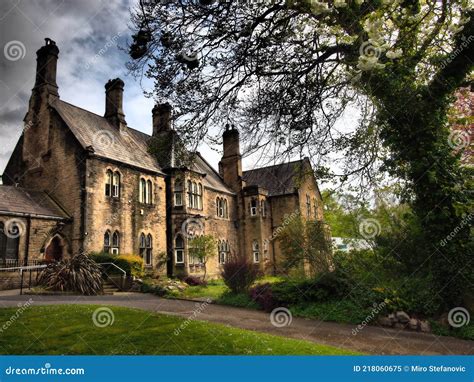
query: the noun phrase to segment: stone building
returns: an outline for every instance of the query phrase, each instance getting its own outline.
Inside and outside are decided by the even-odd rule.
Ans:
[[[202,273],[203,265],[189,254],[189,238],[194,234],[211,234],[218,242],[218,253],[207,261],[207,273],[215,277],[230,254],[246,255],[265,274],[277,273],[282,254],[273,232],[296,214],[319,221],[323,219],[322,199],[308,159],[243,172],[238,130],[228,126],[223,135],[223,155],[217,172],[199,153],[192,154],[192,161],[185,163],[180,159],[181,142],[172,127],[171,108],[168,104],[157,105],[152,109],[151,136],[127,126],[123,108],[124,83],[120,79],[110,80],[105,86],[105,114],[100,116],[61,100],[56,81],[56,72],[59,50],[54,41],[46,38],[46,44],[38,50],[36,80],[24,121],[25,127],[4,172],[0,196],[0,259],[3,263],[23,265],[45,260],[58,260],[79,252],[107,252],[111,254],[138,254],[144,258],[145,267],[152,273],[173,276]]]

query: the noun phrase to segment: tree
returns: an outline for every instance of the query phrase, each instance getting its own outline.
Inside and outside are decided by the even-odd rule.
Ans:
[[[238,125],[246,141],[249,153],[265,146],[281,158],[307,153],[322,164],[316,174],[331,174],[325,165],[332,159],[326,154],[337,151],[343,154],[346,166],[340,176],[343,181],[355,174],[360,174],[371,183],[380,160],[382,169],[406,184],[405,196],[421,222],[427,246],[420,248],[426,261],[424,265],[436,276],[436,289],[448,304],[460,304],[462,295],[473,283],[472,248],[469,225],[462,222],[471,196],[467,191],[466,173],[459,165],[460,151],[454,149],[447,123],[447,112],[453,100],[453,92],[471,78],[474,59],[474,23],[472,3],[467,0],[337,0],[333,1],[301,0],[249,2],[200,0],[178,1],[142,1],[132,16],[137,31],[130,49],[133,60],[130,67],[138,74],[145,72],[155,83],[155,96],[174,104],[177,119],[181,119],[180,132],[186,142],[200,142],[212,125],[222,126],[225,121]],[[338,118],[355,106],[360,112],[357,129],[349,132],[334,127]],[[439,244],[455,230],[456,234],[445,247]]]
[[[198,235],[200,236],[195,236],[189,239],[189,252],[190,256],[195,258],[199,260],[199,262],[203,264],[204,270],[204,274],[203,278],[206,278],[207,271],[207,267],[206,265],[209,258],[214,257],[217,253],[217,247],[215,239],[212,235]]]
[[[332,245],[328,237],[328,233],[327,226],[322,221],[306,220],[299,215],[295,218],[279,232],[278,238],[284,259],[283,266],[284,270],[288,272],[293,269],[300,270],[308,270],[311,274],[330,271],[332,265],[331,256],[332,251],[331,248]]]

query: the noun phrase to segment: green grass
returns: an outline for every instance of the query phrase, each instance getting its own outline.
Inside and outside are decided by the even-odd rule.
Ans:
[[[181,297],[192,298],[206,298],[217,299],[223,294],[229,290],[222,280],[210,280],[207,286],[190,286],[183,291],[176,295]]]
[[[229,327],[223,325],[183,319],[172,316],[151,313],[141,310],[109,306],[114,315],[114,324],[102,328],[94,325],[92,318],[93,314],[99,307],[95,305],[62,305],[52,306],[30,307],[20,313],[16,319],[12,319],[18,310],[14,308],[0,309],[0,327],[8,323],[0,338],[0,354],[98,354],[102,355],[119,354],[194,355],[205,354],[228,355],[347,355],[356,353],[346,350],[314,343]],[[174,332],[181,327],[180,332]]]

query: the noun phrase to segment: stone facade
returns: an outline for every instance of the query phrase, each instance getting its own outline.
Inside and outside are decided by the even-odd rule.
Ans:
[[[209,277],[218,277],[223,263],[230,254],[247,256],[263,274],[279,273],[282,257],[276,233],[279,227],[289,224],[296,215],[321,221],[323,217],[322,201],[309,159],[243,172],[238,130],[228,127],[223,136],[223,156],[217,173],[198,152],[193,155],[193,161],[184,165],[178,162],[179,140],[171,125],[171,107],[167,104],[157,105],[152,112],[152,136],[147,135],[127,126],[122,104],[124,84],[119,78],[106,83],[106,105],[104,118],[60,100],[56,79],[56,67],[59,51],[54,42],[48,39],[46,45],[38,51],[37,78],[25,119],[25,128],[3,175],[3,184],[48,194],[67,215],[48,219],[35,219],[27,215],[30,236],[22,235],[18,244],[18,258],[26,257],[25,246],[29,246],[27,258],[40,260],[61,248],[61,257],[84,251],[143,255],[150,274],[171,276],[203,275],[203,265],[189,256],[189,236],[195,234],[212,235],[218,243],[219,253],[209,258],[206,268]],[[152,154],[151,145],[158,140],[166,143],[157,154]],[[53,239],[55,251],[49,249]]]

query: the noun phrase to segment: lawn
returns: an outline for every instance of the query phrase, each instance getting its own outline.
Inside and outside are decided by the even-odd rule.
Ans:
[[[229,327],[223,325],[184,319],[166,315],[156,314],[141,310],[110,306],[114,316],[113,325],[98,328],[93,321],[93,313],[100,307],[96,305],[62,305],[52,306],[31,307],[16,315],[17,308],[0,309],[0,325],[4,328],[0,338],[0,354],[94,354],[105,355],[116,354],[197,355],[201,354],[212,355],[347,355],[356,353],[346,350],[314,343]]]

